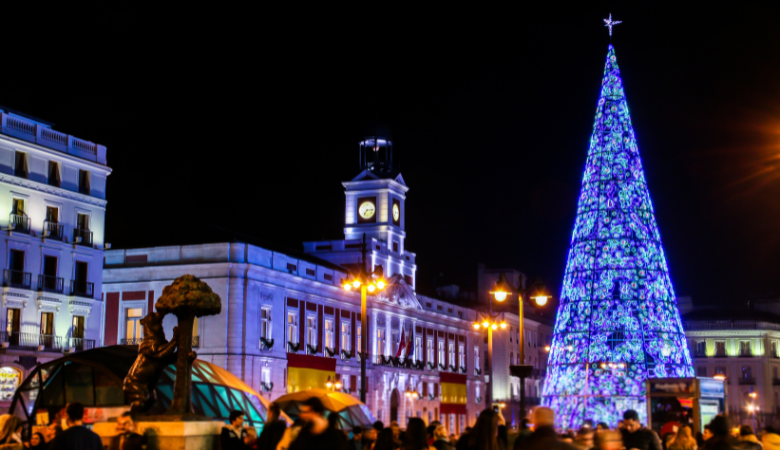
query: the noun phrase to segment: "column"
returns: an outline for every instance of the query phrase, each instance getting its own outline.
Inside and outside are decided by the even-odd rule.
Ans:
[[[389,313],[385,313],[385,327],[386,331],[385,340],[385,348],[386,348],[385,352],[387,357],[394,356],[392,348],[392,317]]]
[[[416,350],[417,350],[415,346],[417,337],[417,326],[416,328],[417,319],[413,317],[412,324],[410,330],[412,350],[411,348],[411,354],[414,362],[416,363],[418,357],[420,356],[415,354]],[[424,343],[424,340],[420,341]]]
[[[374,356],[375,360],[378,359],[377,350],[376,336],[378,328],[378,313],[375,311],[373,311],[370,318],[369,328],[372,335],[367,336],[367,340],[369,347],[371,350],[371,355]]]
[[[245,299],[244,295],[245,289],[246,278],[236,276],[238,271],[231,271],[229,276],[227,293],[228,293],[227,305],[227,356],[224,368],[236,376],[241,379],[245,378],[245,366],[244,362],[245,346]]]

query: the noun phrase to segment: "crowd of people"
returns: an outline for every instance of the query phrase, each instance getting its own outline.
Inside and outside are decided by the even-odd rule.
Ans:
[[[545,407],[534,408],[531,420],[522,419],[519,430],[509,431],[502,416],[497,410],[487,409],[481,412],[474,427],[467,428],[461,436],[451,435],[441,423],[435,421],[426,426],[421,418],[410,418],[404,431],[394,420],[387,428],[380,420],[368,428],[356,427],[348,431],[338,429],[335,422],[335,414],[326,417],[324,407],[319,399],[311,398],[301,405],[299,417],[289,428],[280,417],[279,408],[272,403],[269,418],[254,448],[276,450],[299,450],[306,449],[329,450],[641,450],[780,450],[780,434],[771,427],[764,428],[759,437],[749,425],[732,429],[726,416],[717,416],[705,426],[703,433],[694,433],[689,425],[679,424],[664,430],[663,436],[641,424],[639,414],[633,410],[626,410],[616,429],[611,429],[607,424],[585,425],[575,432],[571,430],[559,434],[554,427],[555,415],[552,409]],[[235,435],[232,447],[223,439],[223,450],[244,450],[239,434]]]

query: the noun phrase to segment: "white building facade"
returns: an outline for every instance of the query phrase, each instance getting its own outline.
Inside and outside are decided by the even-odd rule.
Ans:
[[[304,253],[273,248],[267,244],[255,244],[241,240],[221,243],[106,251],[104,274],[105,307],[104,345],[135,343],[143,336],[137,320],[153,310],[156,299],[175,278],[188,273],[205,281],[223,299],[222,313],[197,320],[194,342],[199,358],[228,369],[271,401],[287,393],[310,387],[297,385],[289,378],[288,355],[294,353],[335,359],[336,377],[345,391],[359,398],[361,338],[360,293],[343,289],[344,280],[360,267],[363,235],[367,243],[366,268],[382,275],[389,283],[383,291],[368,297],[368,318],[367,405],[376,418],[387,423],[395,419],[404,426],[409,417],[420,417],[427,423],[438,419],[453,433],[460,433],[474,422],[484,407],[486,384],[482,344],[483,334],[473,329],[476,310],[416,293],[416,255],[405,248],[405,202],[408,189],[401,175],[392,168],[392,141],[379,136],[370,136],[360,143],[362,172],[353,180],[343,183],[346,197],[344,239],[303,243]],[[442,408],[442,373],[455,374],[466,383],[466,398],[463,406]],[[170,337],[175,319],[169,316],[164,323]],[[534,350],[528,350],[529,360],[534,358]]]
[[[53,130],[51,124],[0,108],[0,227],[3,237],[0,241],[3,263],[2,316],[6,323],[0,334],[0,407],[9,403],[15,386],[37,362],[44,362],[62,356],[63,352],[92,348],[101,341],[102,304],[101,300],[106,198],[106,180],[112,169],[106,166],[106,147]]]

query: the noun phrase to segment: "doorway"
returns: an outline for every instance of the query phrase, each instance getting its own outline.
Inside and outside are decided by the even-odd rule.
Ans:
[[[390,407],[390,421],[398,421],[398,415],[399,399],[400,395],[397,389],[394,389],[391,394]]]

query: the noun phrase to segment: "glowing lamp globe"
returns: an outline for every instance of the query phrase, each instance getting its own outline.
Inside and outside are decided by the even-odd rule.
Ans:
[[[498,325],[494,323],[491,325],[491,329],[495,331],[496,329],[497,331]]]
[[[338,390],[340,390],[342,388],[342,384],[340,382],[336,382],[335,384],[335,388]]]
[[[371,284],[367,286],[367,288],[368,292],[372,292],[372,293],[376,290],[376,286],[375,286],[372,284]]]
[[[352,282],[352,286],[356,289],[360,287],[361,286],[361,282],[357,279]]]
[[[385,282],[382,280],[378,280],[376,284],[376,287],[381,290],[386,286]]]
[[[548,296],[541,295],[537,295],[539,296],[534,297],[535,301],[539,306],[543,306],[547,303],[548,299]]]
[[[486,330],[490,325],[491,324],[487,321],[483,321],[482,324],[482,325]]]
[[[500,325],[501,329],[506,329],[507,325],[505,322],[502,322]]]
[[[507,297],[507,293],[503,291],[497,291],[493,293],[495,298],[498,302],[503,302]]]
[[[352,285],[351,285],[348,283],[347,283],[343,285],[343,287],[346,291],[350,291],[352,289]]]
[[[552,348],[548,345],[544,347],[545,352],[549,352],[551,349]]]
[[[473,327],[475,330],[479,330],[480,326],[480,324],[479,323],[475,323],[474,322]]]

